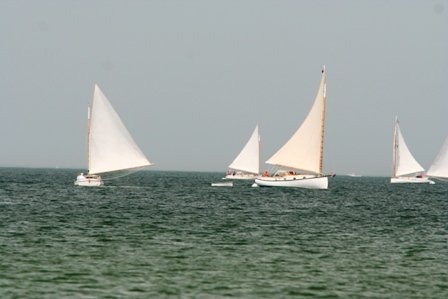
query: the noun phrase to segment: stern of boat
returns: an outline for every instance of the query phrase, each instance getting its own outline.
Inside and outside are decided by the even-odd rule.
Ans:
[[[94,175],[96,176],[90,175],[88,175],[81,179],[77,179],[74,183],[75,186],[85,186],[94,187],[103,186],[104,184],[100,176]]]

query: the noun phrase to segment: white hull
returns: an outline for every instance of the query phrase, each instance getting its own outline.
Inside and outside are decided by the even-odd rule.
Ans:
[[[313,189],[328,189],[328,177],[322,177],[298,175],[289,175],[291,176],[277,177],[259,177],[255,180],[255,184],[261,187],[291,187]]]
[[[211,186],[218,187],[231,187],[233,186],[233,182],[221,182],[219,183],[212,183]]]
[[[348,176],[353,177],[363,177],[361,175],[350,173],[352,174],[348,174]]]
[[[94,187],[101,186],[104,184],[100,176],[96,176],[94,177],[90,177],[78,178],[74,183],[75,186],[87,186]]]
[[[259,175],[251,174],[236,174],[234,175],[226,175],[223,179],[240,180],[253,180],[257,178],[258,176]]]
[[[392,177],[391,179],[391,183],[424,183],[435,184],[435,182],[431,180],[427,177]]]

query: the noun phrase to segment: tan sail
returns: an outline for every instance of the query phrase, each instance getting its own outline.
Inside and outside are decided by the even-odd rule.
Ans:
[[[323,147],[326,101],[326,71],[324,66],[322,71],[322,75],[318,91],[313,105],[305,120],[295,133],[284,146],[277,151],[266,163],[273,165],[300,170],[316,174],[322,174]]]

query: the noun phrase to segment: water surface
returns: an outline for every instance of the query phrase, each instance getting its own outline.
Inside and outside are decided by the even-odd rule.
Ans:
[[[222,174],[148,171],[109,181],[102,188],[85,188],[72,186],[78,170],[22,169],[0,168],[0,298],[304,298],[448,298],[448,183],[438,182],[434,185],[390,185],[387,178],[363,177],[338,177],[330,179],[330,190],[251,188],[251,182],[235,182],[233,187],[211,187],[210,183],[220,181]]]

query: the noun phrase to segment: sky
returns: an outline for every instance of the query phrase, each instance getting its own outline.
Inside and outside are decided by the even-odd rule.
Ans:
[[[86,168],[86,126],[87,108],[92,98],[94,83],[98,84],[118,113],[140,148],[155,165],[153,170],[225,171],[247,141],[256,125],[260,125],[261,143],[261,161],[266,161],[292,136],[307,114],[316,95],[322,66],[327,68],[327,101],[324,155],[324,171],[340,174],[351,173],[388,176],[391,172],[393,127],[395,115],[399,117],[402,132],[410,150],[424,168],[428,168],[448,134],[448,0],[377,0],[373,1],[353,0],[330,1],[264,0],[156,0],[50,1],[0,0],[0,167],[41,167]]]

